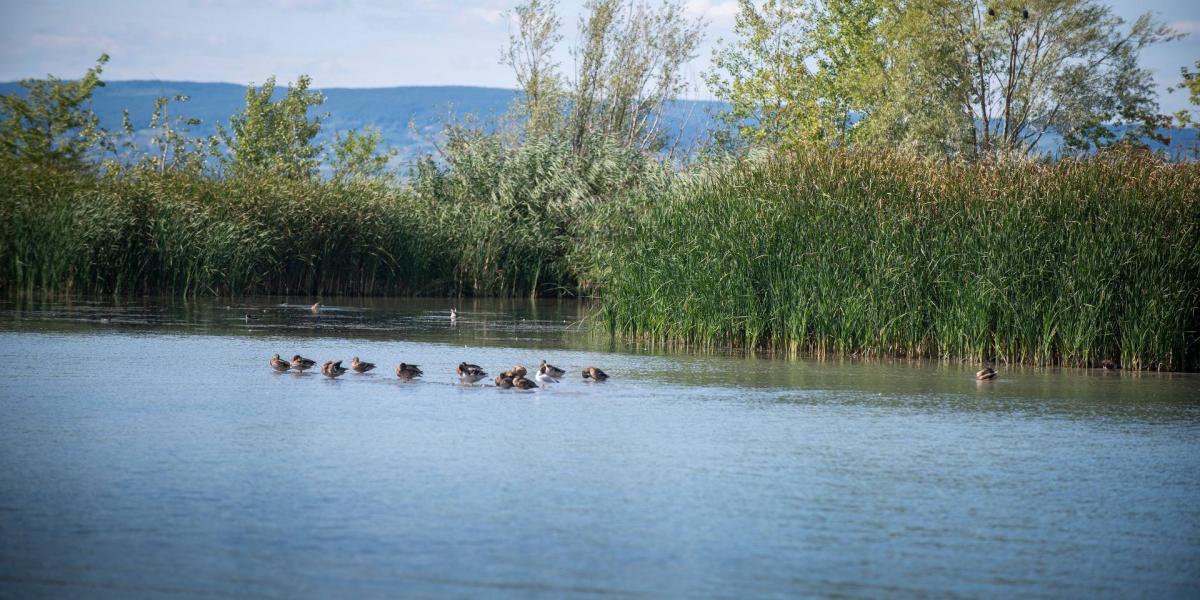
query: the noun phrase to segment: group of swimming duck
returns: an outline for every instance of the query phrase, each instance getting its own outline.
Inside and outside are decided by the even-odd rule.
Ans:
[[[567,372],[542,360],[532,380],[526,378],[528,371],[524,366],[518,365],[499,374],[494,380],[496,387],[504,389],[514,388],[524,390],[532,390],[550,383],[557,383]],[[321,366],[320,372],[327,377],[336,378],[351,370],[360,373],[366,373],[376,368],[374,363],[362,361],[355,355],[349,369],[342,366],[342,361],[328,361]],[[281,358],[279,354],[274,354],[270,361],[271,368],[277,372],[285,372],[292,370],[303,372],[316,366],[316,361],[295,354],[290,361]],[[472,384],[482,380],[489,375],[478,365],[462,362],[454,370],[462,383]],[[425,374],[418,366],[401,362],[394,371],[400,379],[410,381]],[[595,381],[606,381],[609,376],[599,368],[589,367],[582,371],[583,379]]]

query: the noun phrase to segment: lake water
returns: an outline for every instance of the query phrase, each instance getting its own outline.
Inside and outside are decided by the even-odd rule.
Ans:
[[[803,361],[648,351],[585,332],[575,302],[465,302],[452,325],[446,301],[334,301],[321,315],[276,300],[238,303],[0,304],[0,357],[9,374],[0,380],[0,598],[380,598],[401,596],[866,597],[1197,597],[1200,593],[1200,376],[1071,370],[1003,369],[997,382],[974,382],[975,366],[903,362]],[[535,367],[542,358],[570,371],[562,383],[531,393],[455,385],[452,368],[463,360],[495,372],[519,363]],[[323,360],[359,357],[381,365],[375,373],[340,378],[272,373],[267,360],[275,352]],[[402,384],[391,372],[401,360],[423,367],[423,381]],[[579,370],[594,364],[613,376],[606,384],[584,383]]]

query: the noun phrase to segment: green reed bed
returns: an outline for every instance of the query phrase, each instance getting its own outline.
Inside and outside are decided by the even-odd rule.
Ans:
[[[602,318],[612,330],[664,343],[697,346],[732,344],[796,353],[955,358],[1035,364],[1091,365],[1113,358],[1132,368],[1197,368],[1200,321],[1200,167],[1143,160],[1066,162],[999,166],[931,163],[891,156],[820,152],[704,170],[650,201],[597,252],[611,267],[603,272]]]
[[[414,200],[388,186],[374,183],[348,184],[251,177],[223,179],[180,173],[128,173],[100,176],[5,164],[0,175],[0,281],[7,290],[100,293],[238,294],[247,293],[300,294],[408,294],[443,290],[450,286],[451,269],[444,261],[444,242],[410,207]]]

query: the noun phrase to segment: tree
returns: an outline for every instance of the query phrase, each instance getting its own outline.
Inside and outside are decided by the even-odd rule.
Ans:
[[[332,156],[330,162],[333,171],[332,180],[340,182],[358,178],[384,178],[389,161],[398,153],[393,147],[381,151],[382,143],[382,134],[378,129],[369,127],[361,133],[351,128],[344,136],[336,132]]]
[[[552,55],[555,47],[562,39],[560,31],[561,21],[557,14],[557,2],[553,0],[530,0],[506,13],[509,21],[516,24],[516,31],[510,34],[510,42],[502,54],[501,63],[512,68],[522,93],[518,117],[524,119],[526,134],[535,137],[550,134],[561,125],[565,95],[564,82]]]
[[[654,10],[643,2],[624,3],[619,0],[590,0],[585,6],[586,13],[579,23],[580,45],[572,50],[578,66],[572,95],[571,140],[577,152],[584,150],[590,136],[604,137],[627,149],[659,151],[664,145],[661,118],[666,104],[680,95],[687,88],[681,68],[695,56],[695,51],[702,39],[703,20],[687,20],[682,3],[668,0]]]
[[[1175,38],[1175,33],[1146,14],[1129,25],[1097,0],[902,0],[769,0],[760,11],[747,0],[742,0],[737,42],[718,51],[709,80],[715,94],[735,107],[729,118],[747,139],[851,142],[848,135],[868,143],[907,147],[923,153],[979,157],[1028,155],[1048,133],[1061,135],[1068,150],[1083,151],[1118,142],[1118,125],[1127,132],[1124,140],[1152,135],[1160,124],[1150,72],[1139,65],[1139,53],[1145,46]]]
[[[274,77],[269,78],[261,88],[248,87],[246,94],[246,106],[241,112],[230,118],[229,129],[220,126],[218,135],[229,150],[223,164],[234,174],[269,172],[292,178],[314,177],[317,173],[323,146],[313,141],[320,131],[322,114],[309,118],[308,110],[323,104],[324,98],[320,93],[308,90],[312,80],[307,75],[301,75],[295,84],[289,84],[284,97],[274,101],[276,83]]]
[[[0,95],[0,147],[7,156],[30,162],[67,168],[85,168],[89,153],[97,149],[106,149],[109,145],[105,131],[99,126],[99,118],[89,106],[93,90],[105,84],[99,77],[110,56],[102,54],[97,61],[78,81],[64,81],[52,76],[42,79],[24,79],[20,83],[25,95]]]
[[[136,140],[138,136],[127,111],[124,112],[123,127],[125,138],[119,145],[125,152],[125,159],[139,164],[159,173],[182,170],[199,173],[205,169],[210,158],[219,156],[218,146],[219,142],[216,136],[195,137],[191,135],[193,129],[201,124],[201,120],[197,118],[171,114],[172,103],[185,103],[191,99],[185,95],[176,95],[171,97],[160,96],[155,99],[154,106],[148,126],[150,137],[148,147],[138,147]]]
[[[627,150],[657,150],[663,147],[662,116],[666,104],[680,95],[687,86],[681,69],[693,56],[701,40],[702,20],[687,20],[682,3],[671,0],[654,9],[642,1],[590,0],[585,5],[585,14],[580,20],[576,45],[570,49],[577,67],[570,82],[560,74],[551,54],[562,38],[555,0],[528,0],[509,13],[516,26],[500,61],[511,67],[523,92],[521,109],[526,136],[565,135],[578,155],[587,153],[589,144],[600,138]]]

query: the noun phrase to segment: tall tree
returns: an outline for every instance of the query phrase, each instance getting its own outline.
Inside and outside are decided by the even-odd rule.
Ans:
[[[308,116],[308,110],[323,104],[324,98],[320,93],[310,90],[311,79],[306,75],[301,75],[295,84],[289,84],[283,98],[274,99],[276,84],[274,77],[269,78],[259,89],[251,86],[246,91],[246,105],[242,111],[230,118],[228,130],[220,126],[218,134],[229,150],[223,164],[233,173],[242,174],[267,171],[295,178],[316,177],[323,146],[313,141],[321,129],[322,115]]]
[[[93,91],[105,83],[99,78],[109,58],[107,54],[102,54],[91,68],[79,80],[65,81],[49,75],[46,79],[25,79],[19,83],[26,93],[0,96],[0,147],[5,155],[31,162],[71,168],[85,167],[89,152],[110,146],[106,133],[99,125],[99,119],[90,106]]]
[[[735,106],[730,116],[749,141],[767,131],[769,138],[845,142],[852,137],[873,143],[905,146],[925,153],[973,156],[1026,156],[1051,132],[1062,137],[1068,150],[1088,150],[1119,141],[1114,126],[1123,125],[1130,136],[1152,135],[1160,123],[1150,72],[1138,63],[1142,48],[1175,37],[1174,32],[1145,14],[1129,25],[1098,0],[836,0],[769,0],[759,10],[748,0],[742,0],[737,42],[718,51],[709,79],[715,94]],[[796,48],[798,52],[763,51],[777,47]],[[793,112],[803,113],[803,118],[786,118]]]
[[[524,120],[527,134],[535,137],[549,134],[561,124],[565,94],[564,83],[553,56],[556,45],[562,40],[561,21],[557,13],[557,2],[553,0],[529,0],[506,13],[510,23],[516,28],[511,34],[509,44],[502,53],[501,63],[510,67],[513,71],[522,94],[519,104],[520,109],[518,117]]]

